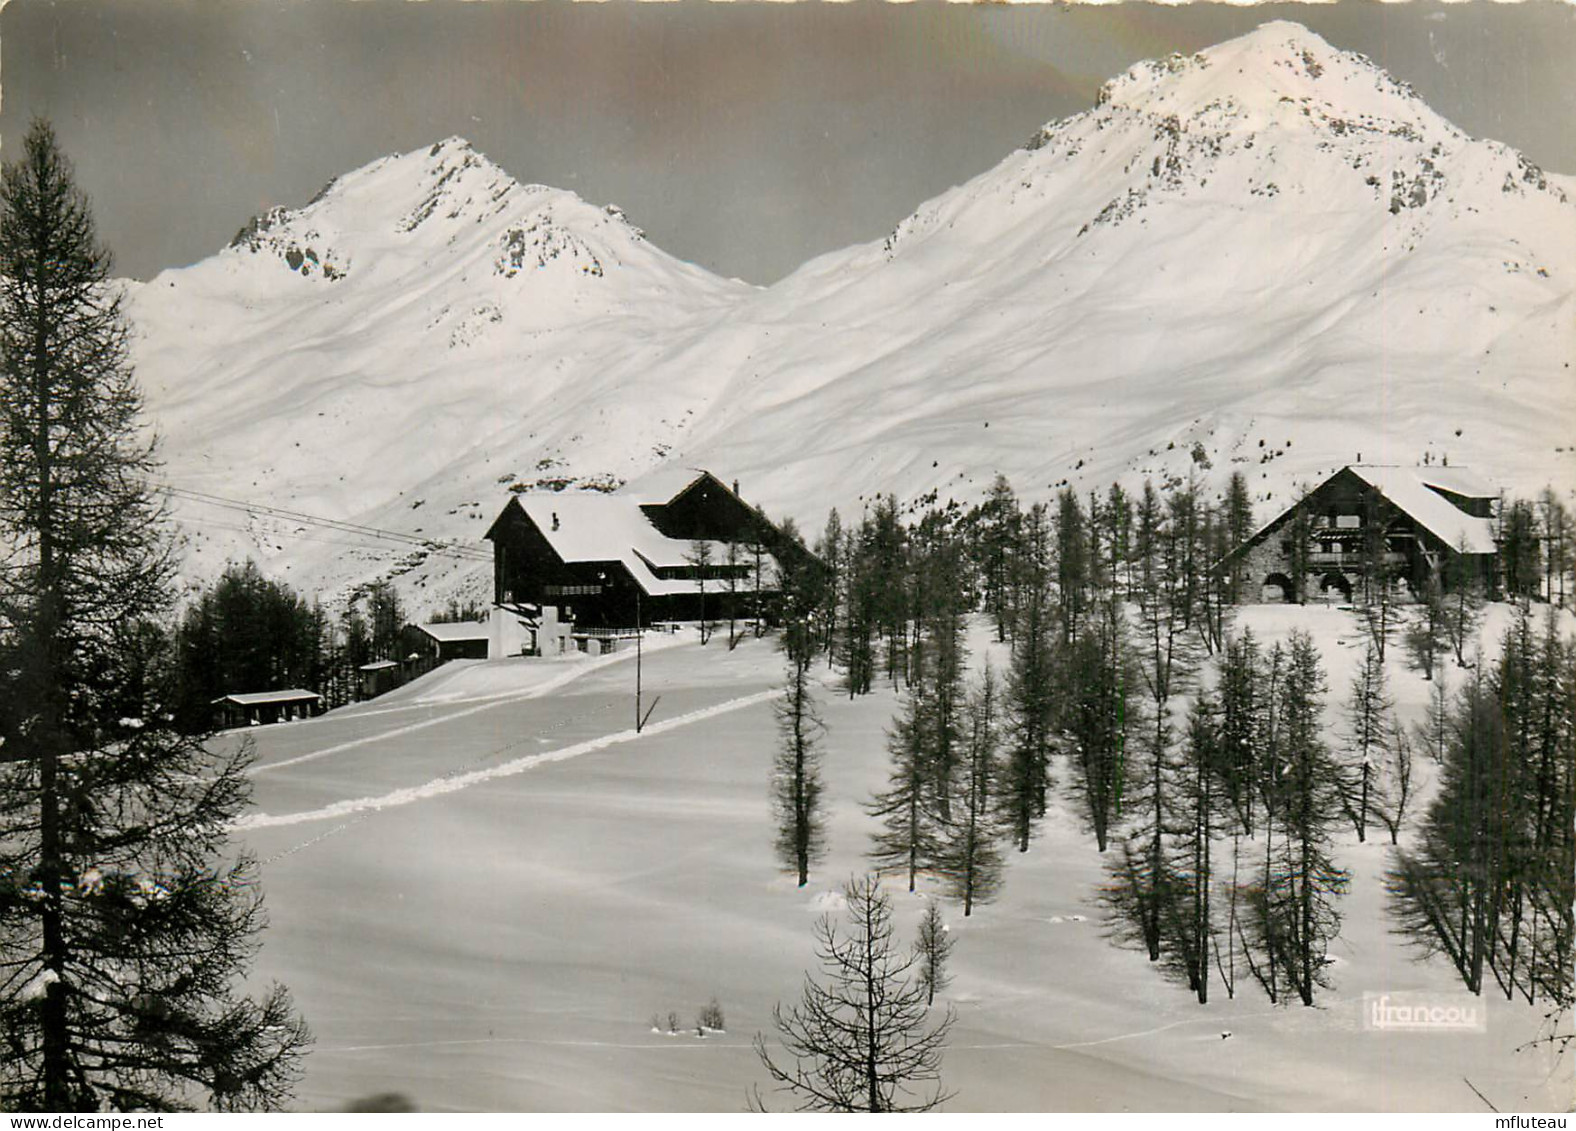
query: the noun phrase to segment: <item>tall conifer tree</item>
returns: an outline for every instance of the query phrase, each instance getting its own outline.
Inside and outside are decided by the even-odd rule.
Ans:
[[[0,893],[0,1109],[17,1110],[181,1109],[204,1100],[223,1109],[274,1107],[287,1098],[307,1036],[281,987],[254,1001],[236,994],[263,925],[254,860],[226,849],[227,828],[248,802],[247,747],[216,756],[174,729],[166,687],[149,678],[139,627],[168,616],[171,538],[150,483],[155,456],[140,423],[141,398],[127,359],[128,328],[86,203],[47,123],[36,122],[0,181],[0,540],[10,552],[0,586]]]

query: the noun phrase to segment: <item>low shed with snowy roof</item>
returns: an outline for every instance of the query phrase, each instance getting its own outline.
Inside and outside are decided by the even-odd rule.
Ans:
[[[357,669],[360,677],[362,698],[372,698],[392,690],[403,682],[404,673],[400,662],[392,660],[379,660],[360,665]]]
[[[490,627],[487,621],[459,621],[408,626],[407,636],[413,653],[440,662],[455,659],[487,659]]]
[[[1239,571],[1249,592],[1268,600],[1305,600],[1317,594],[1349,596],[1370,570],[1381,569],[1390,582],[1401,582],[1418,595],[1432,576],[1446,589],[1462,583],[1492,589],[1497,572],[1496,489],[1467,469],[1429,466],[1409,467],[1355,464],[1342,468],[1228,554],[1222,567]]]
[[[816,559],[709,471],[691,471],[682,477],[660,476],[619,493],[569,492],[520,494],[512,497],[484,536],[494,545],[495,601],[491,655],[558,651],[580,634],[629,632],[657,621],[686,621],[752,614],[758,608],[770,610],[779,594],[782,564]],[[518,640],[501,631],[508,621],[518,625],[523,635]]]
[[[304,689],[287,689],[266,692],[229,694],[213,701],[219,718],[219,726],[228,728],[269,724],[311,717],[320,712],[322,700],[318,694]]]

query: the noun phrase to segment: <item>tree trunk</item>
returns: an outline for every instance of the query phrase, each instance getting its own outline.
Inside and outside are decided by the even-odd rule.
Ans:
[[[1198,917],[1198,999],[1201,1004],[1208,1004],[1210,934],[1210,886],[1212,878],[1210,848],[1211,824],[1209,817],[1211,800],[1210,781],[1207,767],[1201,767],[1201,831],[1202,859],[1195,885],[1199,900]]]
[[[39,653],[38,730],[40,833],[39,881],[45,896],[41,910],[42,964],[55,978],[46,988],[41,1029],[44,1100],[49,1110],[70,1111],[69,1048],[66,1003],[67,948],[65,943],[62,886],[65,880],[62,855],[58,769],[64,743],[65,720],[59,694],[65,683],[59,640],[65,617],[56,541],[56,483],[54,479],[53,418],[54,402],[46,360],[51,354],[47,328],[51,316],[40,308],[33,325],[33,457],[37,478],[36,515],[39,599],[36,647]],[[51,269],[40,253],[33,265],[35,279],[48,278]],[[46,301],[40,287],[39,302]]]
[[[1369,809],[1371,767],[1365,756],[1361,774],[1360,803],[1356,821],[1359,843],[1366,843],[1366,819]]]
[[[1272,1003],[1278,1003],[1278,979],[1277,964],[1278,942],[1276,935],[1273,902],[1273,857],[1272,852],[1274,825],[1272,818],[1272,808],[1267,802],[1264,826],[1265,832],[1265,851],[1262,887],[1265,904],[1265,923],[1268,966],[1268,990]]]
[[[1154,826],[1150,846],[1149,907],[1146,914],[1144,930],[1150,961],[1157,961],[1160,956],[1161,887],[1162,883],[1164,822],[1162,796],[1163,782],[1162,777],[1164,710],[1157,703],[1157,730],[1152,779],[1154,815]]]

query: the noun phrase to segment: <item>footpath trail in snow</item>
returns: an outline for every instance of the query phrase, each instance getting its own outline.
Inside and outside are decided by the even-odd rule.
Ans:
[[[626,742],[671,731],[776,698],[782,693],[775,689],[736,698],[647,726],[641,730],[627,729],[553,750],[519,758],[495,767],[436,778],[425,783],[377,795],[344,800],[316,809],[280,815],[258,814],[235,822],[236,830],[275,827],[342,818],[361,813],[382,810],[450,794],[489,781],[513,776],[548,763],[560,762]],[[286,765],[321,757],[349,745],[358,745],[439,722],[448,721],[485,708],[479,707],[461,713],[331,748],[275,765]]]

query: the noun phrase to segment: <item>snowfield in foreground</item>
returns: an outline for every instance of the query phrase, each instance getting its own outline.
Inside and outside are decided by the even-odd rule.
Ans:
[[[661,696],[647,733],[632,734],[634,657],[579,664],[512,665],[526,676],[509,692],[507,668],[484,663],[440,670],[402,695],[312,721],[255,730],[257,811],[240,836],[260,857],[271,916],[257,975],[287,982],[318,1039],[298,1095],[301,1108],[332,1108],[377,1092],[402,1092],[424,1110],[740,1110],[763,1075],[749,1044],[776,1002],[794,1000],[813,960],[811,926],[863,860],[873,823],[860,806],[887,776],[883,733],[898,701],[889,687],[855,701],[825,690],[829,857],[802,891],[773,862],[767,783],[775,737],[771,705],[783,663],[769,640],[699,646],[690,641],[645,655],[646,700]],[[942,1070],[956,1110],[1382,1109],[1484,1110],[1467,1080],[1503,1111],[1562,1109],[1570,1103],[1570,1064],[1556,1068],[1544,1051],[1513,1051],[1537,1033],[1539,1012],[1485,993],[1486,1032],[1465,1034],[1368,1032],[1360,1014],[1365,993],[1462,993],[1446,962],[1416,963],[1383,911],[1387,845],[1342,837],[1335,856],[1353,874],[1342,934],[1332,950],[1334,986],[1313,1009],[1272,1006],[1244,974],[1232,1001],[1217,983],[1207,1007],[1161,977],[1143,955],[1107,943],[1094,900],[1103,876],[1099,854],[1060,796],[1031,852],[1010,858],[1003,897],[965,921],[952,903],[943,908],[956,938],[950,999],[960,1014]],[[1331,690],[1326,709],[1333,732],[1361,644],[1353,616],[1330,607],[1244,609],[1238,622],[1269,643],[1301,625],[1320,643]],[[1400,665],[1399,648],[1389,667],[1398,708],[1409,722],[1421,712],[1428,686]],[[694,1037],[695,1013],[715,996],[726,1016],[727,1032]],[[925,900],[892,887],[900,932],[911,937]],[[427,698],[458,679],[486,694]],[[689,1032],[671,1036],[651,1029],[672,1010]],[[543,669],[578,673],[544,694]],[[997,650],[975,632],[972,667]],[[1419,754],[1426,800],[1435,767]]]

